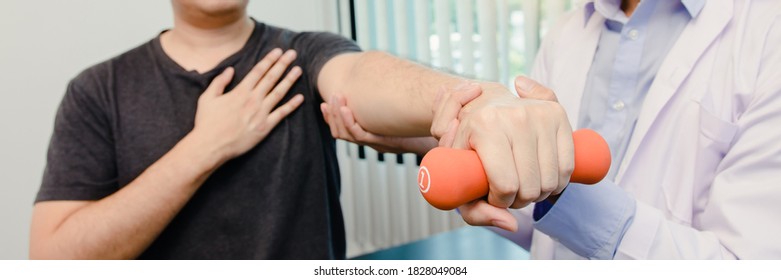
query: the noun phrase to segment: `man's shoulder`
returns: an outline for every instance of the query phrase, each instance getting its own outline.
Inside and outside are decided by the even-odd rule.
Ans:
[[[128,79],[135,80],[139,76],[150,71],[137,71],[140,69],[149,69],[152,65],[154,60],[152,50],[152,41],[148,41],[142,44],[104,61],[95,64],[85,69],[70,80],[65,98],[72,98],[80,100],[99,100],[103,103],[108,102],[113,99],[108,97],[112,90],[116,86],[120,79]]]
[[[153,44],[154,40],[150,40],[118,55],[95,64],[83,70],[70,81],[74,86],[94,86],[95,83],[105,83],[116,77],[118,73],[130,69],[137,69],[150,66],[153,61]]]
[[[294,45],[303,43],[312,44],[310,43],[329,42],[339,42],[343,43],[354,44],[352,40],[336,33],[325,31],[297,31],[257,21],[256,22],[256,28],[261,28],[264,35],[261,40],[266,40],[267,43],[282,45]]]

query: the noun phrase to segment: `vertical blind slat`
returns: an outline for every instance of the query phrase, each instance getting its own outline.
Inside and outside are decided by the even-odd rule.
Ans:
[[[462,67],[462,73],[468,77],[475,77],[474,46],[473,37],[474,33],[474,15],[473,0],[457,0],[456,4],[458,28],[458,32],[460,37],[460,42],[459,42],[461,54],[460,55],[460,63]]]
[[[357,34],[357,42],[360,47],[367,50],[372,48],[370,44],[371,40],[370,19],[370,15],[369,11],[368,0],[354,0],[355,13]]]
[[[439,66],[446,69],[452,69],[453,64],[452,59],[451,34],[451,30],[450,21],[451,17],[450,8],[450,4],[448,0],[435,0],[434,5],[436,29],[438,37],[439,59]]]
[[[536,56],[539,44],[540,12],[540,7],[539,0],[524,0],[522,3],[524,18],[524,35],[526,52],[525,56],[527,60],[527,65],[531,65],[533,60]]]
[[[409,58],[410,56],[408,35],[408,26],[409,22],[407,14],[407,0],[393,0],[394,26],[396,55],[403,58]]]
[[[497,35],[496,4],[496,0],[481,0],[477,8],[478,12],[478,29],[481,37],[480,44],[480,50],[482,70],[477,74],[479,78],[495,81],[498,81],[498,48],[496,39]]]
[[[509,17],[510,13],[508,4],[508,0],[499,0],[497,10],[498,29],[499,67],[499,78],[498,82],[511,86],[508,79],[512,79],[510,71],[510,25],[511,25]]]
[[[429,37],[430,33],[429,1],[416,0],[414,3],[415,31],[416,55],[415,57],[418,62],[425,64],[431,64],[431,54]]]
[[[375,28],[376,44],[376,49],[381,50],[389,50],[389,21],[387,11],[388,4],[386,0],[374,0],[374,12],[375,18],[374,18],[376,29]]]

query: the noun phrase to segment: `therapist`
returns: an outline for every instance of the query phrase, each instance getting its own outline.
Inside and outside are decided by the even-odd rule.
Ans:
[[[566,16],[548,34],[542,45],[530,78],[516,78],[516,89],[521,97],[558,100],[569,113],[570,122],[578,127],[596,129],[608,142],[612,151],[613,165],[607,178],[595,186],[572,184],[560,195],[520,210],[511,210],[512,215],[481,200],[460,207],[464,220],[473,225],[496,225],[517,232],[496,230],[530,251],[534,259],[781,259],[781,183],[781,63],[781,1],[687,0],[594,0]],[[386,139],[361,130],[348,116],[340,119],[351,134],[341,133],[340,138],[371,144],[398,145],[404,141]]]

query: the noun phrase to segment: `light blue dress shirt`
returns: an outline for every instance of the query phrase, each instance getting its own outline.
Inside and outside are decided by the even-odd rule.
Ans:
[[[596,0],[585,8],[588,18],[596,12],[606,18],[592,65],[589,71],[580,111],[580,127],[593,129],[602,135],[610,146],[613,165],[605,180],[595,186],[586,186],[578,184],[570,184],[554,206],[547,201],[537,203],[534,210],[535,228],[557,240],[569,249],[581,256],[594,259],[612,259],[623,235],[631,224],[635,211],[636,201],[614,183],[617,170],[623,158],[644,100],[665,57],[689,21],[697,17],[705,4],[705,0],[643,0],[629,18],[621,9],[621,0]]]

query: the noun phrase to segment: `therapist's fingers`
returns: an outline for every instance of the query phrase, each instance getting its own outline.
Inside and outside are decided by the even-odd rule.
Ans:
[[[574,170],[574,146],[572,134],[572,128],[568,122],[564,122],[561,126],[559,126],[556,138],[557,144],[558,167],[559,171],[558,186],[553,193],[555,195],[559,195],[565,188],[569,184],[570,178]]]
[[[340,108],[339,107],[342,118],[344,127],[346,128],[349,133],[351,138],[358,142],[360,144],[366,145],[370,145],[377,150],[383,152],[388,152],[381,149],[377,148],[376,144],[390,144],[391,142],[395,142],[397,138],[393,137],[389,137],[379,136],[366,131],[355,121],[354,115],[348,106],[344,106]]]
[[[344,124],[343,116],[340,108],[346,106],[346,100],[343,96],[337,95],[331,96],[331,100],[328,104],[328,112],[330,115],[330,119],[331,123],[334,123],[337,130],[337,135],[341,138],[350,141],[354,140],[348,129]],[[331,127],[332,129],[335,127]]]
[[[453,119],[448,126],[447,130],[444,135],[441,135],[438,142],[438,146],[440,147],[444,147],[453,148],[454,143],[458,126],[461,122],[457,119]]]
[[[329,126],[330,131],[333,138],[338,139],[354,142],[350,134],[345,133],[346,129],[341,119],[334,117],[334,108],[333,104],[337,101],[333,97],[329,103],[321,103],[320,109],[323,115],[324,119]]]
[[[537,135],[537,161],[539,165],[539,181],[540,193],[535,202],[539,202],[545,199],[552,193],[558,190],[559,186],[560,175],[558,155],[558,128],[547,124],[535,123],[531,125],[537,125],[540,131],[548,131]],[[520,177],[522,181],[525,177]]]
[[[554,92],[548,88],[529,78],[521,75],[517,76],[514,82],[516,91],[521,98],[525,98],[558,102],[557,98]]]
[[[510,207],[513,208],[523,208],[531,203],[547,197],[541,188],[541,174],[541,168],[546,167],[540,165],[540,158],[546,158],[552,155],[538,153],[540,146],[545,144],[540,142],[542,134],[523,133],[515,136],[512,140],[512,152],[515,169],[517,173],[518,187],[516,196]],[[541,152],[549,153],[554,152],[549,149],[543,148]],[[536,126],[539,130],[541,126],[530,124]],[[555,130],[550,134],[555,136]],[[550,171],[555,172],[557,167]],[[542,129],[543,132],[548,129]]]
[[[329,110],[328,104],[324,102],[323,104],[322,102],[320,107],[325,121],[329,126],[331,134],[333,138],[339,138],[337,125],[339,125],[332,119],[331,115],[331,111],[330,113]]]
[[[476,151],[484,167],[487,177],[489,185],[489,191],[487,199],[488,203],[496,207],[507,208],[511,207],[515,201],[520,189],[520,184],[513,152],[513,148],[507,137],[500,129],[486,130],[482,130],[480,134],[470,135],[465,134],[464,131],[472,131],[479,130],[486,126],[486,123],[465,122],[460,126],[454,140],[453,148],[460,149],[471,149]],[[523,154],[524,158],[537,158],[529,154]]]
[[[553,139],[540,140],[539,155],[556,155],[556,159],[549,157],[540,157],[540,169],[543,174],[541,179],[542,193],[546,193],[553,184],[553,178],[549,171],[555,169],[553,165],[554,163],[558,164],[558,171],[557,185],[554,191],[549,192],[554,195],[559,195],[568,184],[574,168],[574,152],[572,136],[572,129],[568,122],[564,122],[558,128],[555,140],[556,146],[548,145],[544,145],[547,143],[554,143]],[[556,95],[552,90],[525,76],[518,76],[515,80],[515,88],[520,98],[525,98],[558,102]],[[542,201],[541,197],[536,201]],[[552,134],[543,134],[549,136]]]
[[[327,103],[324,102],[320,104],[320,106],[321,112],[325,122],[328,124],[330,123],[329,119],[328,107]]]
[[[452,124],[452,120],[457,119],[460,112],[464,105],[475,99],[482,93],[482,89],[478,83],[471,83],[465,82],[452,88],[441,88],[437,95],[436,101],[432,108],[434,116],[431,128],[431,135],[437,138],[440,138],[447,133],[448,129]]]
[[[458,208],[463,220],[467,223],[474,226],[495,226],[508,231],[516,232],[518,229],[518,223],[514,216],[506,209],[495,207],[482,200],[477,200],[464,205],[463,205]]]

